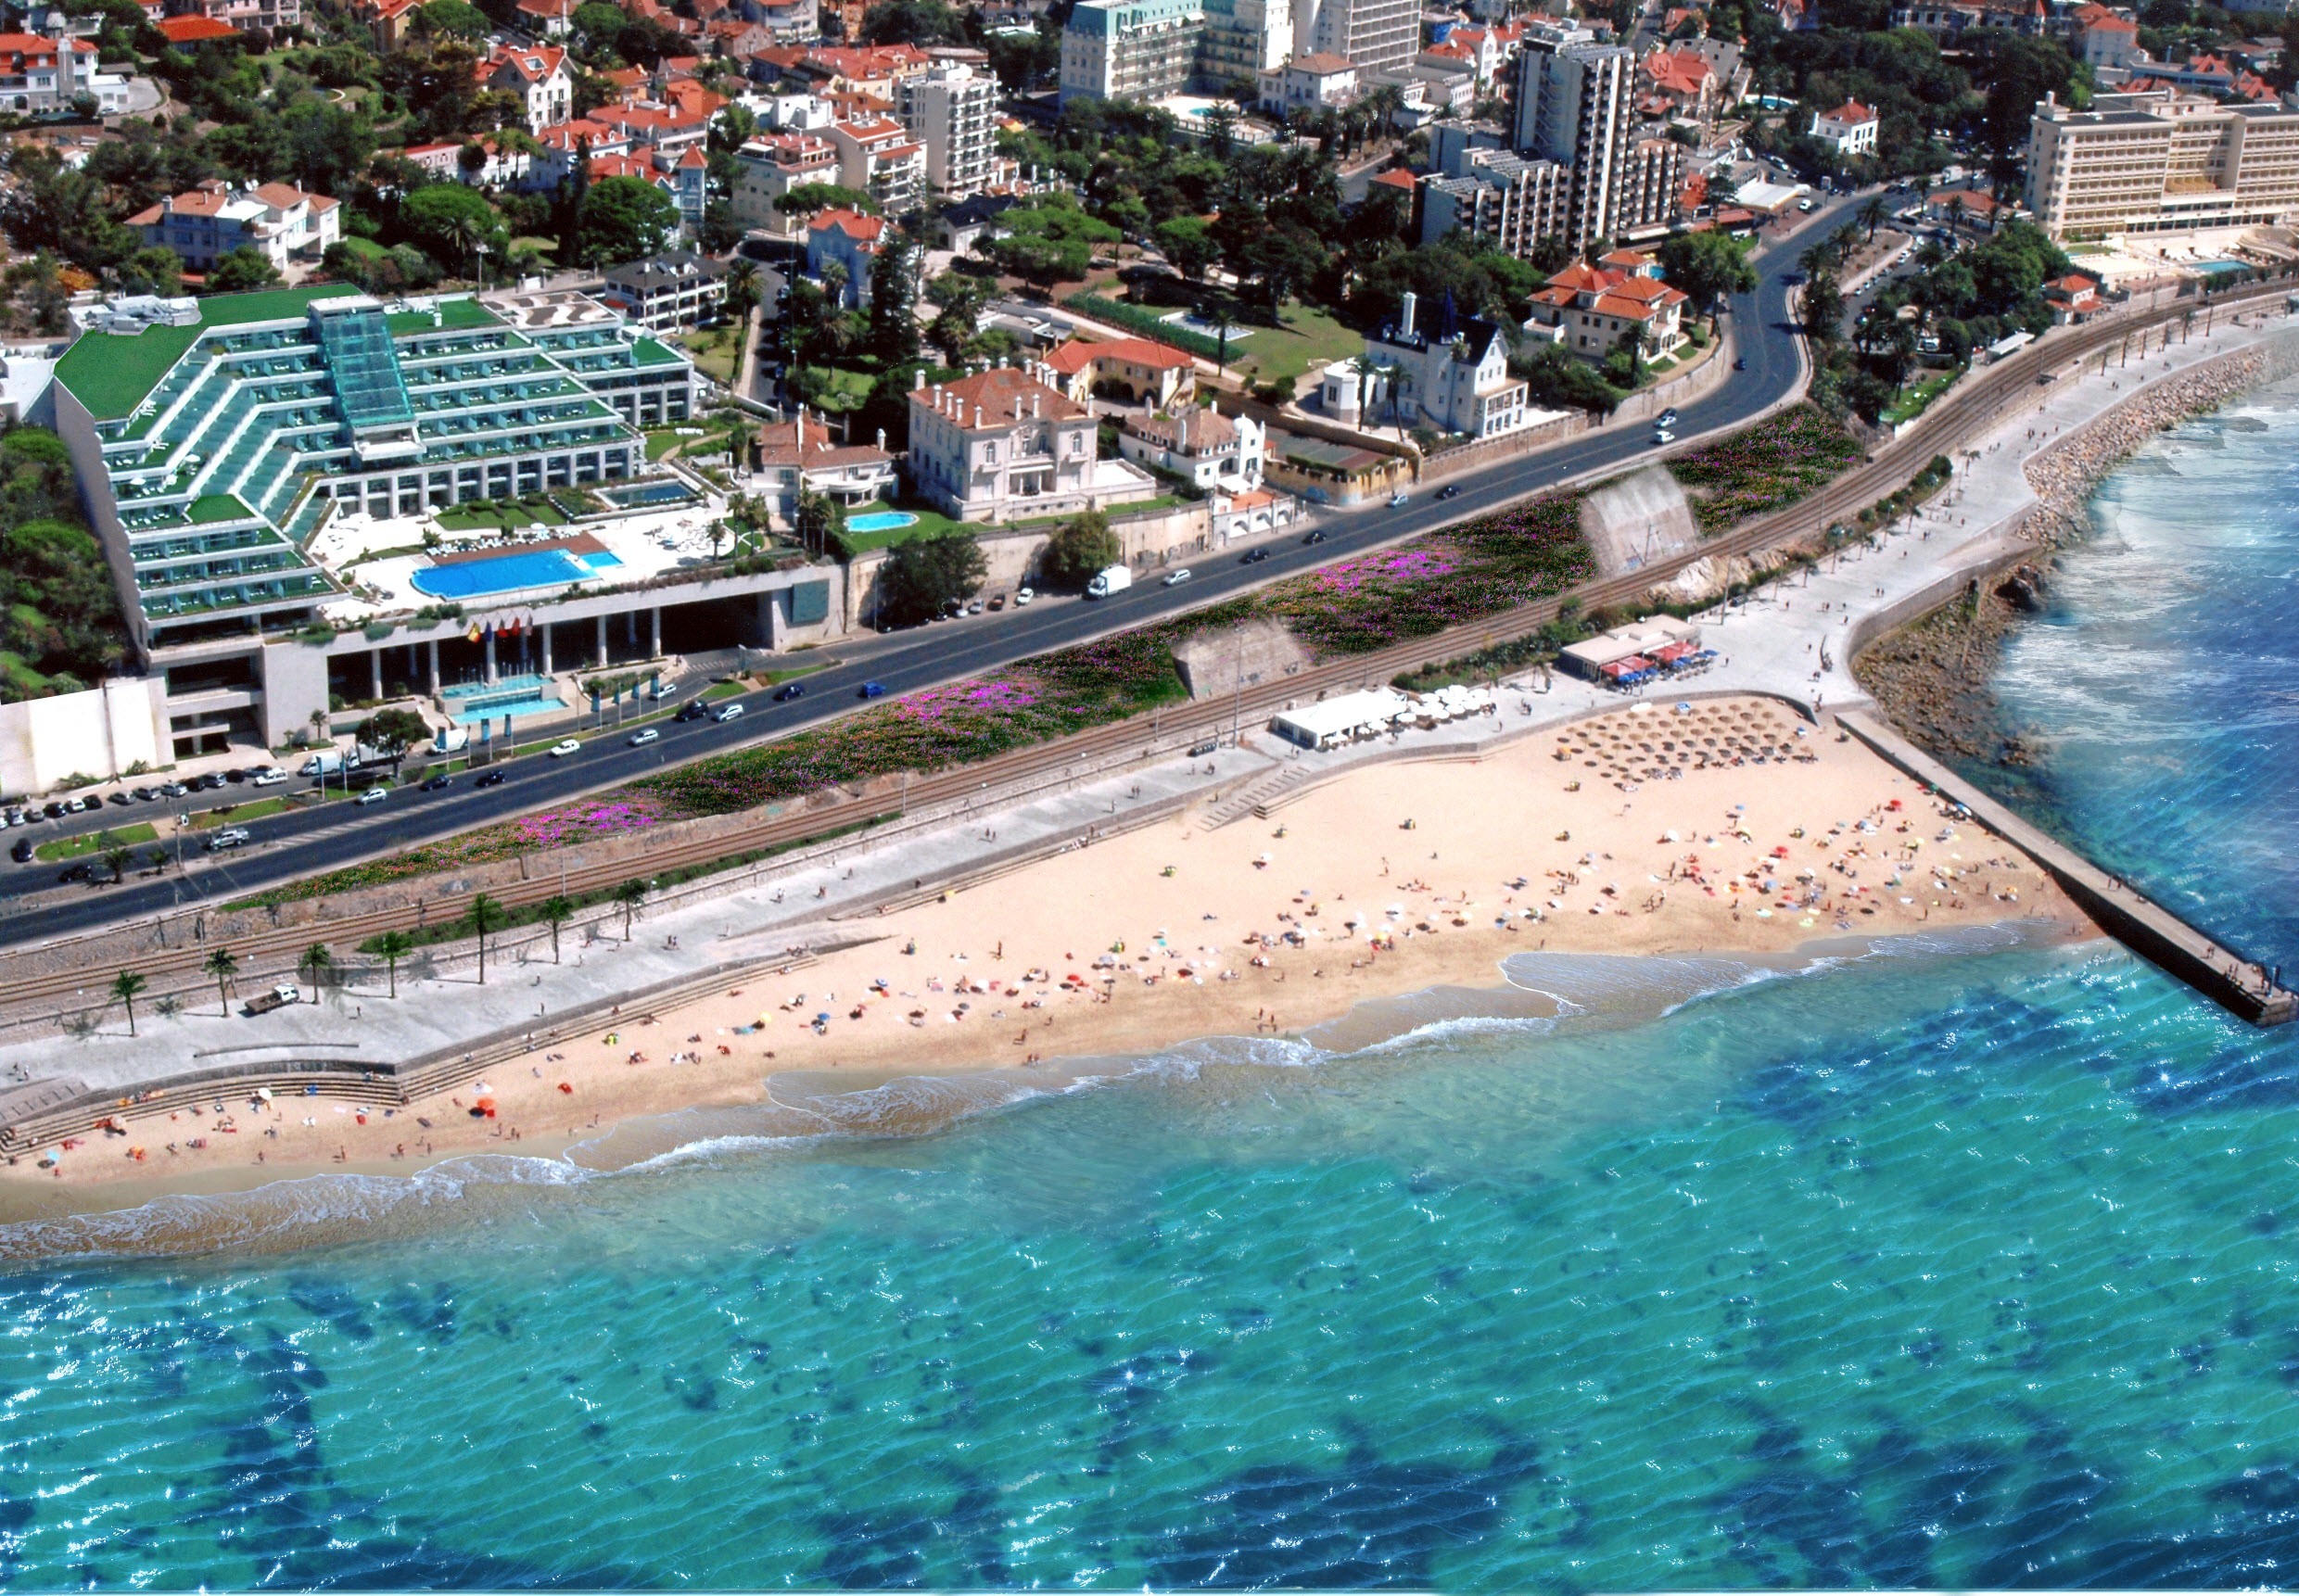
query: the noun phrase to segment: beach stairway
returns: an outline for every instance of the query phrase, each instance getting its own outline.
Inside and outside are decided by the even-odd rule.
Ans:
[[[1207,809],[1202,824],[1203,830],[1214,830],[1251,817],[1265,818],[1278,809],[1304,795],[1310,787],[1332,773],[1325,769],[1291,765],[1243,785]]]

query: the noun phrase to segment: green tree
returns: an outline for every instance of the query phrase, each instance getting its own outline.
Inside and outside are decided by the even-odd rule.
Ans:
[[[881,0],[864,11],[859,36],[865,44],[911,44],[921,46],[945,44],[964,44],[975,42],[969,37],[964,18],[942,0]]]
[[[832,184],[804,184],[794,186],[775,200],[774,208],[787,215],[804,218],[830,209],[849,209],[863,214],[875,214],[879,209],[875,201],[865,192]]]
[[[507,924],[508,913],[499,901],[485,893],[474,894],[462,920],[472,929],[477,942],[477,972],[479,984],[486,984],[487,937]]]
[[[610,265],[657,254],[680,226],[677,202],[652,183],[635,177],[613,176],[593,184],[584,196],[578,214],[578,256],[585,265]]]
[[[314,942],[304,950],[298,960],[298,970],[308,975],[312,986],[312,1001],[315,1005],[320,1000],[322,985],[326,973],[336,966],[331,950],[324,942]]]
[[[373,943],[376,955],[385,960],[389,982],[388,996],[396,999],[396,965],[414,948],[413,936],[403,931],[388,931],[378,935]]]
[[[895,549],[880,570],[881,613],[899,624],[923,621],[945,612],[950,605],[972,598],[986,576],[986,560],[973,533],[951,526],[927,537],[914,538]]]
[[[577,911],[574,902],[564,894],[553,894],[538,906],[538,915],[549,927],[551,936],[554,965],[561,961],[560,940],[562,927],[574,917]]]
[[[1184,278],[1192,282],[1202,282],[1205,272],[1218,258],[1220,252],[1208,223],[1195,216],[1178,216],[1156,224],[1151,235],[1159,250]]]
[[[628,944],[632,938],[634,916],[638,908],[645,903],[653,892],[653,884],[649,880],[636,878],[624,881],[616,890],[615,896],[625,916],[625,940]]]
[[[1803,287],[1801,323],[1807,335],[1818,343],[1832,344],[1839,339],[1845,302],[1834,272],[1825,271],[1810,275]]]
[[[232,293],[263,288],[279,281],[280,273],[269,258],[252,247],[242,245],[218,259],[208,273],[207,285],[212,293]]]
[[[218,981],[220,1005],[223,1018],[229,1018],[228,984],[238,971],[238,961],[227,947],[220,945],[210,952],[203,963],[203,970]]]
[[[395,778],[406,754],[412,748],[432,737],[431,728],[422,716],[409,709],[394,707],[379,711],[369,716],[358,734],[358,741],[392,763]]]
[[[1733,294],[1754,292],[1759,277],[1740,242],[1720,231],[1674,234],[1661,245],[1658,256],[1668,282],[1686,294],[1696,308],[1705,307],[1713,323],[1722,298]]]
[[[502,254],[503,234],[499,215],[482,194],[459,183],[428,184],[405,198],[400,209],[400,223],[417,245],[442,261],[464,261],[469,266],[472,278],[476,281],[482,254]]]
[[[102,849],[101,857],[106,868],[117,885],[124,881],[125,870],[134,856],[134,849],[112,839]]]
[[[879,250],[871,261],[870,277],[869,336],[870,351],[886,367],[917,360],[920,342],[916,313],[918,251],[916,241],[902,228],[888,228],[883,235]]]
[[[603,0],[587,0],[575,8],[570,19],[575,32],[584,43],[602,49],[610,48],[616,35],[628,19],[621,7]]]
[[[978,335],[981,311],[995,293],[995,281],[971,272],[946,272],[927,282],[925,295],[940,310],[925,336],[953,366],[963,359],[968,347]]]
[[[428,0],[419,10],[421,26],[433,37],[453,37],[476,40],[486,38],[493,27],[486,15],[465,0]]]
[[[146,977],[132,971],[122,970],[115,974],[109,989],[111,995],[124,1006],[133,1038],[136,1033],[136,1021],[133,1005],[135,997],[147,986]]]
[[[1043,582],[1056,590],[1079,590],[1099,572],[1121,561],[1124,549],[1103,513],[1094,509],[1068,520],[1050,536],[1040,564]]]
[[[836,500],[802,486],[794,513],[794,529],[798,535],[802,548],[816,557],[825,556],[837,547],[845,528],[845,509]]]
[[[1119,229],[1087,213],[1071,195],[1059,193],[1036,199],[1030,207],[1010,209],[998,219],[998,234],[977,244],[977,248],[1003,269],[1044,285],[1084,278],[1091,267],[1094,247],[1121,241]]]

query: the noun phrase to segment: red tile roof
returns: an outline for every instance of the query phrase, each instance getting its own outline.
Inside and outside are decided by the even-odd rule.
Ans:
[[[157,24],[158,29],[171,44],[181,44],[235,36],[238,31],[228,24],[203,16],[186,15],[164,19]]]
[[[974,430],[973,411],[978,404],[983,413],[981,429],[1004,428],[1029,415],[1034,400],[1040,418],[1059,421],[1077,418],[1090,413],[1061,393],[1014,368],[994,368],[944,386],[941,392],[956,402],[949,419],[963,430]],[[911,403],[933,405],[934,388],[911,393]]]
[[[1127,338],[1101,341],[1073,337],[1046,355],[1044,363],[1065,375],[1074,374],[1100,360],[1121,360],[1157,369],[1194,370],[1194,359],[1185,352],[1147,338]]]

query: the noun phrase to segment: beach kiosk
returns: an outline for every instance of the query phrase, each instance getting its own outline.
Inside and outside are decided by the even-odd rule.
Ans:
[[[1401,717],[1411,718],[1415,709],[1405,698],[1391,690],[1382,689],[1358,691],[1286,710],[1273,717],[1270,729],[1278,736],[1305,749],[1319,750],[1336,748],[1356,740],[1387,732]]]

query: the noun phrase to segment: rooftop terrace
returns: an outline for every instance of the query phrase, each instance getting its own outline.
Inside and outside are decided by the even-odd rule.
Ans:
[[[83,335],[59,361],[55,375],[98,421],[126,417],[157,387],[172,365],[206,332],[223,327],[300,318],[313,300],[362,292],[349,284],[221,296],[200,301],[201,320],[192,326],[150,326],[132,337],[95,332]]]

